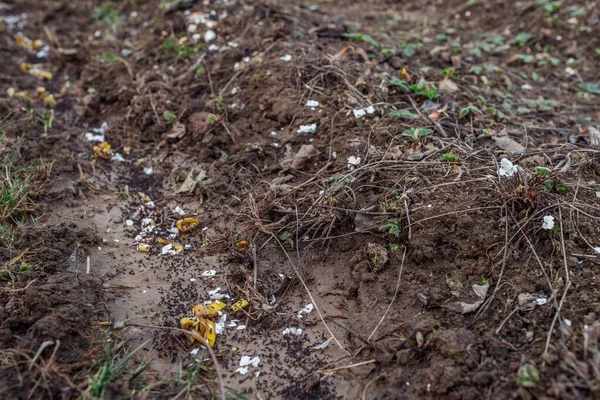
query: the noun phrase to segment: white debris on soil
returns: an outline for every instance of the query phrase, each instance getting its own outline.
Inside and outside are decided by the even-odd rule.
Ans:
[[[533,89],[533,87],[531,85],[527,84],[523,84],[521,87],[521,89],[525,91],[529,91]]]
[[[125,162],[125,160],[123,156],[119,153],[117,153],[109,160],[112,162]]]
[[[250,366],[250,365],[254,367],[258,367],[261,361],[259,356],[249,357],[251,356],[242,356],[241,360],[240,361],[240,367]]]
[[[237,94],[239,91],[240,90],[236,87],[234,87],[231,91],[230,93],[233,95]]]
[[[311,108],[313,110],[320,105],[319,101],[313,100],[307,100],[306,105],[306,106]]]
[[[227,320],[227,314],[224,314],[220,316],[219,320],[215,325],[215,330],[216,334],[223,334],[225,330],[225,323]]]
[[[207,277],[211,277],[216,275],[216,271],[214,270],[207,270],[202,273],[202,276]]]
[[[318,345],[311,347],[314,349],[318,350],[322,350],[326,349],[333,340],[333,337],[331,337],[324,342]]]
[[[537,305],[540,306],[544,305],[548,302],[547,298],[538,298],[535,300]]]
[[[246,329],[247,326],[245,325],[238,325],[237,328],[237,330],[242,330]]]
[[[171,250],[172,251],[173,246],[172,244],[168,244],[164,246],[163,247],[161,250],[161,254],[164,255],[170,254]]]
[[[249,372],[249,368],[250,366],[254,367],[258,367],[261,361],[259,356],[249,357],[251,356],[242,356],[242,357],[240,361],[240,367],[235,371],[243,375],[247,374]]]
[[[105,122],[103,122],[100,128],[94,128],[91,130],[95,133],[89,132],[85,133],[85,137],[88,141],[93,142],[104,142],[105,140],[105,135],[108,130],[108,124]]]
[[[179,206],[176,206],[174,210],[173,210],[175,213],[180,215],[181,216],[185,215],[185,211]]]
[[[360,165],[361,161],[361,157],[351,156],[347,158],[347,160],[348,169],[352,170],[359,165]]]
[[[301,328],[290,327],[285,329],[284,329],[282,333],[284,335],[290,335],[288,334],[295,335],[301,335],[303,331],[303,329]]]
[[[499,169],[497,171],[498,176],[501,177],[511,177],[517,172],[518,168],[517,166],[513,165],[513,163],[509,160],[505,158],[502,158],[501,160]]]
[[[363,117],[368,114],[370,115],[374,114],[375,110],[375,108],[371,105],[369,105],[369,106],[365,108],[357,109],[352,110],[353,116],[358,119],[362,118]],[[349,115],[350,111],[346,114]]]
[[[355,118],[359,119],[366,115],[366,111],[363,109],[355,109],[357,110],[352,110],[353,114]]]
[[[207,43],[212,41],[216,39],[217,35],[214,31],[209,29],[209,30],[206,31],[204,35],[204,41]]]
[[[134,222],[131,220],[127,220],[125,221],[126,225],[126,226],[130,227],[134,225]]]
[[[307,133],[312,134],[316,133],[317,128],[317,124],[315,123],[314,123],[310,125],[300,125],[297,132],[300,133]]]
[[[225,298],[229,299],[230,297],[228,294],[224,293],[220,293],[221,288],[219,287],[217,287],[217,288],[208,292],[209,294],[209,298],[213,300],[221,300],[224,298]]]
[[[220,48],[220,46],[213,44],[212,44],[208,47],[208,51],[218,51]]]
[[[311,312],[312,311],[314,307],[312,303],[309,303],[301,309],[298,313],[298,318],[302,318],[303,314],[307,314]]]
[[[543,219],[544,223],[543,221],[542,229],[548,230],[552,230],[554,227],[554,217],[552,216],[544,216]]]
[[[288,54],[285,55],[281,57],[280,56],[280,60],[285,61],[283,62],[288,62],[292,60],[292,55]]]
[[[596,247],[594,247],[594,251],[599,254],[600,254],[600,246]]]
[[[147,175],[153,175],[154,172],[152,167],[145,167],[144,169],[143,167],[143,172]]]

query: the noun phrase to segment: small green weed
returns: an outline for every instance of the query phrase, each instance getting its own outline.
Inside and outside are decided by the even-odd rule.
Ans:
[[[373,46],[378,49],[382,47],[382,43],[376,40],[371,36],[367,34],[355,33],[343,33],[342,36],[346,38],[353,39],[359,42],[363,42],[371,44]]]
[[[454,163],[458,162],[460,156],[454,153],[447,153],[442,155],[442,161],[448,162],[450,163]]]
[[[401,230],[401,225],[399,220],[395,219],[388,219],[385,224],[379,227],[380,232],[381,231],[387,231],[387,233],[396,237],[397,238],[399,237]]]
[[[111,31],[114,31],[120,27],[125,20],[125,17],[120,15],[118,11],[109,4],[104,2],[97,7],[92,14],[92,19],[94,19],[97,24],[103,24],[108,25]]]
[[[431,100],[435,100],[439,98],[436,87],[432,83],[422,80],[415,84],[411,85],[411,89],[415,94],[423,96]]]
[[[170,39],[161,46],[161,48],[163,51],[163,58],[168,58],[169,55],[175,55],[179,59],[189,59],[195,57],[199,52],[203,50],[203,46],[195,44],[189,44],[184,41],[180,43],[180,41],[175,39]]]

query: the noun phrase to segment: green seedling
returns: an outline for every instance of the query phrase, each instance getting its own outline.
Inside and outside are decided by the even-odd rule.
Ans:
[[[394,111],[389,114],[392,119],[412,120],[417,118],[417,116],[412,113],[407,109],[401,109],[403,110],[398,110]]]
[[[390,252],[393,254],[397,252],[402,246],[398,244],[390,243],[389,246]]]
[[[406,82],[398,78],[393,78],[388,82],[388,86],[397,87],[401,88],[404,92],[409,92],[410,90],[410,85]]]
[[[170,123],[174,122],[177,118],[176,114],[172,111],[166,110],[163,114],[164,119],[169,123]]]
[[[517,378],[517,384],[523,387],[528,388],[532,388],[536,386],[540,383],[540,378],[539,373],[535,366],[529,364],[525,364],[520,367],[518,371]]]
[[[367,34],[355,33],[343,33],[342,36],[343,37],[356,40],[356,41],[361,42],[369,43],[370,44],[378,49],[382,47],[382,43],[376,40],[371,36]]]
[[[210,124],[214,124],[216,123],[218,119],[217,116],[211,113],[211,114],[208,115],[206,119],[206,122]]]
[[[579,88],[583,91],[591,94],[600,95],[600,88],[599,83],[595,82],[583,82],[579,84]]]
[[[551,170],[548,168],[540,166],[539,166],[535,168],[536,173],[541,176],[545,176],[549,174],[550,174]]]
[[[411,89],[415,94],[420,95],[426,97],[430,100],[435,100],[439,97],[437,91],[436,87],[432,83],[422,80],[416,84],[411,85]]]
[[[432,134],[432,130],[428,128],[410,128],[402,133],[402,137],[403,136],[409,137],[415,141],[417,141],[423,137],[427,136]]]
[[[120,56],[118,54],[114,53],[104,53],[100,55],[97,58],[100,63],[112,62],[115,62],[120,60]]]
[[[400,41],[398,44],[403,53],[408,57],[412,57],[413,56],[423,47],[423,43],[412,43],[405,41]]]
[[[512,43],[515,44],[519,45],[520,47],[524,47],[529,41],[533,39],[534,35],[525,32],[521,32],[513,39]]]
[[[445,68],[440,70],[440,74],[446,77],[449,77],[453,75],[455,71],[454,68]]]
[[[467,117],[465,116],[471,115],[471,116],[476,113],[482,114],[482,111],[478,108],[476,106],[470,105],[466,107],[465,107],[460,110],[460,118]]]

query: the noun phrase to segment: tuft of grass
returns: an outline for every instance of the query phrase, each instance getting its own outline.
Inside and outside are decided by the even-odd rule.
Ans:
[[[8,231],[7,224],[11,223],[14,224],[18,223],[22,216],[26,213],[33,210],[34,205],[31,196],[34,185],[35,169],[31,167],[27,168],[18,168],[16,165],[17,156],[15,152],[4,156],[0,164],[1,173],[0,178],[0,218],[3,228],[0,230],[5,233],[0,235],[2,238]]]
[[[125,20],[125,17],[120,15],[118,11],[108,3],[104,2],[97,6],[92,15],[92,19],[99,25],[103,24],[108,25],[111,31],[118,29]]]
[[[87,388],[80,399],[91,400],[101,398],[106,398],[107,394],[106,389],[110,384],[119,378],[125,378],[132,379],[138,375],[147,365],[149,356],[146,357],[135,371],[128,373],[129,362],[136,353],[150,342],[150,340],[143,343],[135,349],[127,351],[122,357],[115,353],[116,345],[114,349],[109,339],[106,336],[104,340],[105,356],[104,362],[99,368],[97,372],[92,376],[88,377],[88,384]],[[129,374],[129,378],[124,376]]]
[[[190,59],[196,56],[199,52],[203,50],[203,45],[191,44],[187,43],[184,41],[174,39],[170,39],[161,45],[161,49],[163,54],[163,58],[168,58],[169,55],[175,55],[179,59],[185,60],[186,59]]]

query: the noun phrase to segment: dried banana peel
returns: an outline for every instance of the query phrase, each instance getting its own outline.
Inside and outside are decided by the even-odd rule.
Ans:
[[[247,300],[243,299],[242,299],[238,301],[231,306],[231,309],[233,313],[236,313],[247,307],[248,307],[249,303]]]
[[[112,150],[110,144],[106,142],[102,142],[98,145],[93,147],[93,151],[97,156],[107,160],[111,158],[114,155]]]
[[[197,227],[200,223],[200,220],[196,218],[191,217],[176,221],[176,225],[179,230],[180,231],[185,233],[190,231]]]

